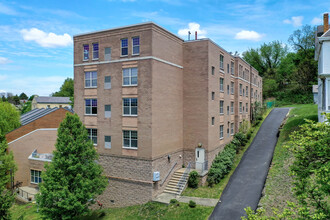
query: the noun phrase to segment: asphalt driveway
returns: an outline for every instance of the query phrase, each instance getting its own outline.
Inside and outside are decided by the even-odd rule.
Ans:
[[[245,153],[240,163],[231,177],[226,187],[223,192],[219,201],[209,219],[213,220],[217,219],[226,220],[239,220],[241,216],[245,215],[244,207],[245,208],[249,206],[255,210],[259,202],[264,185],[268,172],[269,167],[272,159],[275,146],[277,142],[277,136],[278,130],[281,124],[289,110],[289,108],[274,108],[264,121],[249,148]]]

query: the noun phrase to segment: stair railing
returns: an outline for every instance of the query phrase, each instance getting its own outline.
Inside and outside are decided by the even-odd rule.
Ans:
[[[168,177],[173,170],[174,168],[177,164],[177,161],[172,167],[169,172],[168,172],[166,176],[162,181],[160,184],[161,187],[165,182]]]
[[[178,182],[177,187],[178,191],[177,191],[180,196],[185,187],[188,179],[189,178],[189,174],[191,169],[191,164],[189,161],[188,165],[183,174]]]

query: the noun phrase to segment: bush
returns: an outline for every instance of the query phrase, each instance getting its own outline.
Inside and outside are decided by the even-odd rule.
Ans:
[[[175,199],[171,199],[170,202],[170,204],[177,204],[178,202],[179,201]]]
[[[192,188],[196,188],[198,187],[199,179],[199,175],[197,171],[192,171],[191,173],[190,171],[188,182],[188,186]]]
[[[189,207],[194,208],[196,207],[196,202],[195,202],[192,200],[190,200],[189,203]]]
[[[241,132],[239,132],[235,134],[234,137],[235,138],[240,141],[241,146],[245,146],[245,145],[247,142],[248,141],[245,134]]]

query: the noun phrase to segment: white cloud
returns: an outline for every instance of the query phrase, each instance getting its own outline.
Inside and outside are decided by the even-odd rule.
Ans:
[[[297,27],[302,26],[302,22],[304,17],[302,16],[294,16],[292,17],[290,18],[292,19],[285,19],[283,22],[287,24],[291,24],[295,27]]]
[[[0,81],[7,79],[9,77],[6,75],[0,75]],[[4,92],[4,90],[0,90],[0,92]]]
[[[235,39],[242,40],[243,40],[260,41],[264,35],[265,34],[260,34],[254,31],[242,30],[240,32],[236,33],[235,38]]]
[[[319,25],[322,24],[322,19],[318,18],[319,17],[314,17],[312,21],[311,20],[311,24],[315,25]]]
[[[13,62],[7,58],[3,57],[0,57],[0,64],[7,64]]]
[[[22,35],[24,40],[27,41],[34,41],[38,44],[43,47],[63,47],[68,46],[72,44],[72,39],[70,35],[66,33],[62,35],[55,35],[57,34],[51,32],[47,33],[43,31],[36,28],[31,28],[30,30],[24,29],[23,28],[20,32]]]
[[[17,15],[17,12],[13,9],[1,3],[0,4],[0,12],[1,14],[12,15]]]
[[[200,29],[200,24],[193,22],[192,22],[188,24],[188,28],[179,29],[178,34],[180,37],[185,38],[188,36],[188,31],[190,31],[193,37],[191,38],[194,38],[195,31],[197,31],[198,35],[198,38],[206,38],[207,31],[204,29]]]

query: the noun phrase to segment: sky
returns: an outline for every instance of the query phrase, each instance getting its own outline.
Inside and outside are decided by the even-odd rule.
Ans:
[[[77,34],[145,22],[152,21],[184,39],[188,38],[188,29],[193,33],[197,30],[199,38],[206,37],[211,39],[229,52],[237,52],[241,54],[249,48],[257,48],[262,44],[277,40],[287,45],[287,39],[293,32],[306,24],[311,25],[317,25],[322,24],[322,13],[330,11],[330,1],[300,0],[238,0],[234,1],[224,0],[205,1],[197,0],[105,0],[82,1],[70,0],[42,1],[38,0],[20,1],[0,1],[0,92],[4,91],[19,95],[23,92],[30,96],[34,94],[47,96],[54,92],[58,91],[64,80],[68,77],[73,78],[73,44],[72,37]]]

